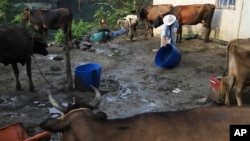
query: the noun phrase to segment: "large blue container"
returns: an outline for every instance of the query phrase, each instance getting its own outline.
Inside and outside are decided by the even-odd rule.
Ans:
[[[88,91],[93,89],[89,86],[91,85],[96,86],[94,87],[99,88],[100,83],[101,71],[101,65],[99,64],[93,63],[90,63],[86,64],[79,66],[75,69],[75,87],[77,90]]]
[[[168,43],[166,47],[161,47],[157,52],[155,58],[155,63],[157,67],[161,67],[170,68],[174,67],[179,64],[179,63],[181,60],[181,54],[179,50],[176,46],[169,44]]]

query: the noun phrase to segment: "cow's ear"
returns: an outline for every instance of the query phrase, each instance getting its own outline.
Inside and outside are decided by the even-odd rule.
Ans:
[[[25,11],[30,11],[30,9],[29,8],[25,8],[24,11],[27,12]]]
[[[40,127],[44,130],[52,132],[59,132],[64,130],[68,128],[69,125],[67,124],[68,123],[59,119],[51,118],[49,119],[48,119],[44,121],[41,123],[40,122]]]
[[[96,112],[98,113],[94,114],[94,117],[98,119],[102,119],[106,120],[107,118],[107,114],[103,112]]]

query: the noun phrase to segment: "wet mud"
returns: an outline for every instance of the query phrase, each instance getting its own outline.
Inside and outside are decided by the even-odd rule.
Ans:
[[[70,51],[73,80],[75,68],[80,65],[91,62],[101,64],[102,68],[100,89],[102,96],[98,110],[107,113],[108,118],[118,118],[125,117],[144,112],[173,111],[198,107],[216,105],[213,101],[209,99],[209,76],[219,76],[223,73],[225,64],[225,45],[219,44],[215,42],[203,43],[203,40],[196,39],[188,40],[183,40],[182,43],[177,43],[177,47],[181,50],[182,58],[180,64],[173,68],[169,69],[155,67],[154,58],[156,53],[155,49],[159,48],[160,41],[159,37],[151,37],[147,38],[137,35],[132,42],[124,35],[105,43],[99,44],[95,44],[88,50],[73,49]],[[48,49],[50,55],[46,56],[35,55],[32,66],[33,81],[35,86],[35,92],[30,92],[28,86],[28,80],[24,66],[19,65],[22,91],[15,91],[15,78],[11,66],[0,65],[0,127],[6,126],[12,123],[19,122],[23,123],[30,135],[34,134],[41,130],[38,126],[41,121],[51,116],[55,116],[58,114],[52,108],[48,100],[48,94],[50,93],[57,99],[64,103],[71,103],[78,99],[84,102],[90,102],[94,96],[94,92],[85,92],[77,90],[72,91],[68,91],[67,87],[65,57],[64,51],[61,47],[51,46]]]

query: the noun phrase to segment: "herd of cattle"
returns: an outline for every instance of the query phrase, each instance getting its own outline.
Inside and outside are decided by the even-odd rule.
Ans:
[[[93,109],[100,97],[99,91],[93,87],[96,94],[95,102],[91,105],[77,106],[75,105],[66,107],[60,104],[51,96],[49,98],[53,106],[65,113],[61,118],[50,118],[44,121],[40,124],[42,129],[52,132],[62,132],[64,141],[73,141],[79,140],[98,141],[104,140],[115,141],[136,141],[140,140],[145,141],[168,141],[166,140],[185,141],[229,141],[229,124],[250,124],[250,107],[232,107],[226,106],[201,108],[181,111],[169,112],[163,112],[145,113],[126,118],[116,119],[108,119],[106,114],[102,112],[94,112]],[[47,34],[48,29],[57,29],[61,28],[64,32],[64,37],[65,43],[72,39],[71,26],[73,17],[71,11],[63,8],[52,10],[35,10],[25,9],[23,12],[23,21],[31,23],[40,33],[41,37],[33,37],[29,35],[27,31],[23,28],[11,26],[0,26],[0,40],[1,44],[0,51],[0,62],[6,65],[11,64],[16,78],[16,88],[18,91],[21,87],[19,80],[19,71],[17,67],[17,63],[26,64],[27,72],[29,79],[29,86],[30,90],[34,90],[34,86],[32,81],[31,64],[31,58],[33,53],[48,55],[46,48],[48,44],[42,40],[43,33]],[[201,4],[174,6],[170,4],[164,5],[152,5],[141,8],[136,12],[139,18],[128,16],[126,20],[135,25],[138,25],[138,19],[146,21],[147,29],[157,27],[163,24],[162,17],[170,13],[176,15],[180,25],[202,23],[206,28],[206,36],[204,40],[206,43],[209,39],[209,35],[211,28],[211,24],[215,8],[215,5],[209,4]],[[229,96],[230,92],[234,91],[236,96],[238,106],[242,106],[241,92],[245,82],[250,72],[250,66],[248,62],[250,61],[250,39],[236,39],[229,42],[227,48],[227,67],[222,79],[221,94],[225,100],[225,104],[230,104]],[[178,40],[181,41],[182,27],[178,31]]]

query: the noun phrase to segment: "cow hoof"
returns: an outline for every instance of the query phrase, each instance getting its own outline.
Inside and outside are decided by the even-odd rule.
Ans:
[[[31,90],[29,91],[34,92],[35,90],[35,88],[33,87],[29,89]]]
[[[20,91],[21,90],[22,90],[21,86],[16,86],[16,90]]]

